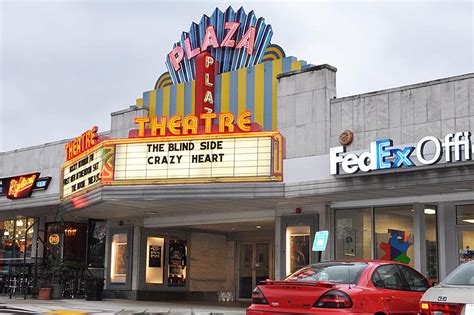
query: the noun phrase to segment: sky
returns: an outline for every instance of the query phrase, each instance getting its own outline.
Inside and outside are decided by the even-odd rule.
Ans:
[[[231,4],[236,11],[242,5],[248,13],[251,9],[273,27],[274,34],[270,42],[280,45],[288,56],[293,56],[312,64],[329,64],[337,68],[337,96],[341,97],[474,72],[473,1],[290,1],[246,1],[236,2],[196,1],[106,0],[42,1],[0,0],[0,152],[31,146],[78,136],[95,124],[103,131],[110,130],[110,113],[127,108],[146,91],[153,89],[156,80],[166,70],[165,57],[180,37],[182,31],[187,31],[193,21],[198,22],[203,14],[211,15],[216,6],[223,11]]]

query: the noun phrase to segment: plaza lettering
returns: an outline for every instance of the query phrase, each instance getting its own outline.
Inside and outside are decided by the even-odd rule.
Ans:
[[[254,26],[250,26],[243,35],[236,45],[236,35],[240,26],[240,22],[226,22],[224,28],[224,29],[228,30],[226,35],[220,43],[218,41],[215,27],[212,25],[207,26],[201,45],[195,48],[191,47],[191,43],[189,38],[184,38],[184,48],[177,44],[168,55],[174,70],[177,71],[181,68],[181,63],[185,56],[189,60],[195,57],[201,53],[207,51],[209,47],[213,48],[226,47],[238,49],[246,49],[247,55],[252,55],[254,52],[256,29]]]
[[[435,136],[427,136],[419,140],[416,147],[410,146],[402,148],[394,148],[392,140],[388,139],[375,141],[370,143],[370,150],[359,154],[353,153],[346,153],[344,146],[334,147],[330,149],[330,174],[335,175],[340,174],[340,167],[346,174],[353,174],[360,171],[363,172],[404,167],[412,167],[418,165],[433,165],[438,163],[444,157],[446,163],[472,160],[473,148],[470,131],[464,132],[450,133],[446,135],[443,142]],[[432,151],[426,152],[428,147],[432,147]],[[412,155],[416,151],[416,160]]]

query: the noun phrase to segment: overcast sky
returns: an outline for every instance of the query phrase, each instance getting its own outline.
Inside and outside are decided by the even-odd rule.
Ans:
[[[225,10],[230,3],[236,11],[242,4],[246,11],[254,10],[258,18],[262,16],[274,28],[272,43],[279,44],[288,54],[313,64],[327,63],[337,67],[337,95],[340,97],[473,72],[473,5],[471,1],[361,1],[265,2],[159,1],[12,1],[0,0],[1,19],[0,74],[0,152],[78,136],[89,127],[97,124],[102,131],[110,130],[110,113],[133,105],[143,92],[152,89],[156,80],[166,69],[164,62],[166,56],[183,31],[187,31],[193,21],[198,22],[203,14],[211,15],[215,7]]]

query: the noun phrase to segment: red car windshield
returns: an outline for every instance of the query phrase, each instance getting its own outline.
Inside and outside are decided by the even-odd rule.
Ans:
[[[323,263],[311,265],[301,269],[286,278],[285,281],[317,282],[322,281],[344,284],[357,284],[361,274],[366,268],[368,264],[356,262],[353,263],[337,262],[331,263]]]

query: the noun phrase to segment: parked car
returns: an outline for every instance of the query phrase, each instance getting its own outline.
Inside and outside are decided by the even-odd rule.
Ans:
[[[320,263],[307,266],[290,275],[284,281],[266,280],[264,284],[257,286],[252,293],[252,305],[247,308],[247,315],[278,314],[367,314],[375,315],[390,314],[417,314],[420,300],[423,294],[432,285],[425,277],[411,267],[401,263],[385,261],[360,260],[362,261],[336,261]]]
[[[439,284],[429,289],[423,296],[420,302],[420,309],[419,311],[421,315],[453,314],[460,315],[474,315],[474,260],[461,265],[453,271]]]

